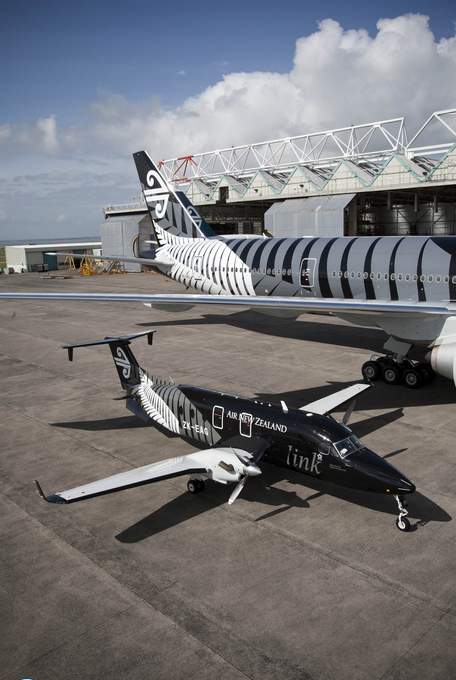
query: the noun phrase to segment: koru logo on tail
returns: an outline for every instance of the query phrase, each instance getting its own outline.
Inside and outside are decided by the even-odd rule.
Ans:
[[[156,170],[150,170],[147,174],[146,180],[148,188],[144,188],[144,193],[147,203],[156,202],[155,209],[157,218],[160,219],[164,217],[168,205],[169,195],[169,190]]]
[[[123,368],[122,374],[127,380],[130,376],[131,370],[131,365],[126,356],[122,348],[118,347],[117,350],[117,359],[115,356],[114,360],[116,364],[119,368]]]
[[[192,219],[196,224],[199,229],[201,229],[202,219],[198,212],[197,211],[192,205],[187,208],[187,212]]]

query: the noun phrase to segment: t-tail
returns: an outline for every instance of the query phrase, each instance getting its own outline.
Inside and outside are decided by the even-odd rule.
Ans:
[[[199,214],[196,209],[182,192],[174,190],[167,182],[162,174],[145,151],[140,151],[133,155],[145,200],[147,204],[154,229],[157,242],[159,246],[187,243],[189,240],[202,239],[215,236],[209,226]]]
[[[103,340],[64,346],[63,349],[68,349],[68,357],[71,362],[73,359],[73,349],[81,347],[108,344],[110,348],[122,387],[127,391],[132,390],[140,384],[142,370],[129,346],[131,340],[140,337],[147,335],[148,339],[148,344],[152,345],[154,330],[148,330],[140,333],[115,338],[107,337]]]

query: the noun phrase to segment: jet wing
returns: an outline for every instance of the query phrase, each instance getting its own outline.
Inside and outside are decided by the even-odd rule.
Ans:
[[[412,302],[347,299],[333,299],[260,296],[240,296],[193,294],[159,294],[149,295],[145,294],[89,293],[35,293],[1,292],[0,299],[46,299],[106,301],[140,302],[152,307],[165,306],[171,310],[174,305],[177,311],[182,305],[189,306],[202,305],[209,307],[222,304],[234,307],[248,307],[256,311],[269,310],[283,310],[294,311],[297,315],[310,312],[323,312],[336,314],[382,315],[410,314],[418,318],[425,316],[456,314],[456,304],[449,301],[439,302]],[[158,263],[154,260],[141,260],[147,264]]]
[[[36,484],[41,497],[50,503],[64,504],[127,489],[186,474],[203,474],[208,472],[207,468],[202,465],[190,455],[169,459],[134,469],[106,478],[48,496],[45,496],[37,481]],[[201,457],[204,461],[204,452],[201,452]]]
[[[321,415],[325,415],[336,409],[339,406],[349,400],[354,399],[363,391],[372,387],[372,384],[357,383],[321,399],[308,404],[300,408],[299,410],[307,411]]]

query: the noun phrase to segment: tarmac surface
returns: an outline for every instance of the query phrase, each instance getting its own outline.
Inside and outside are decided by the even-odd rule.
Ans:
[[[141,365],[156,375],[183,383],[301,406],[358,380],[362,363],[381,348],[386,337],[380,329],[361,329],[331,317],[310,315],[291,321],[220,307],[174,314],[154,311],[138,303],[0,300],[1,432],[1,623],[0,678],[41,680],[169,678],[237,680],[396,680],[408,678],[447,679],[456,677],[456,549],[456,389],[451,382],[438,376],[434,384],[416,391],[380,383],[359,398],[350,425],[366,445],[390,461],[418,486],[409,500],[410,533],[396,529],[397,506],[393,498],[346,490],[262,463],[263,476],[250,479],[233,506],[226,505],[233,489],[208,481],[204,493],[191,496],[182,477],[65,506],[47,504],[38,497],[33,480],[38,479],[47,494],[197,449],[178,437],[134,417],[117,398],[123,395],[108,347],[98,346],[77,350],[71,364],[61,345],[156,329],[153,348],[140,338],[132,347]],[[0,290],[64,292],[178,292],[182,287],[155,274],[125,274],[46,280],[39,274],[0,276]]]

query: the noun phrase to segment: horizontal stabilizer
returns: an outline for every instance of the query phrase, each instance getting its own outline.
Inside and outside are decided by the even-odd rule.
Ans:
[[[71,362],[73,359],[73,349],[75,348],[84,347],[107,344],[118,342],[123,342],[130,345],[130,340],[147,335],[148,337],[148,344],[152,346],[153,338],[153,333],[157,332],[154,330],[148,330],[142,332],[125,336],[117,337],[106,337],[102,340],[96,341],[92,341],[70,345],[65,345],[60,348],[68,350],[68,357]]]
[[[339,406],[351,399],[355,398],[363,391],[372,387],[372,384],[358,383],[357,384],[350,386],[323,398],[308,404],[300,408],[299,410],[312,412],[320,415],[324,415],[334,410]]]

